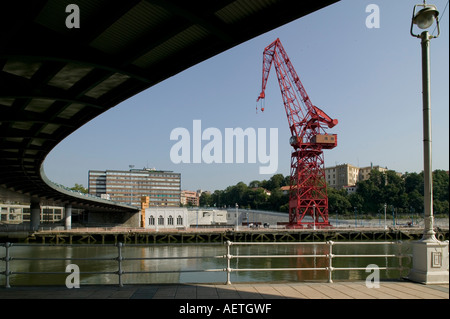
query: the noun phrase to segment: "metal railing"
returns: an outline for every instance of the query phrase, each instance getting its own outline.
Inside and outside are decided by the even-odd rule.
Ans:
[[[11,261],[113,261],[117,263],[117,271],[83,271],[78,274],[101,275],[117,275],[119,287],[124,285],[123,276],[131,274],[151,274],[174,273],[203,272],[226,272],[226,284],[231,284],[231,272],[266,272],[289,271],[326,271],[328,275],[327,282],[333,283],[333,272],[339,271],[362,270],[367,271],[367,267],[333,267],[333,261],[337,258],[398,258],[398,267],[388,267],[386,261],[386,267],[378,267],[378,270],[399,270],[400,274],[407,269],[402,262],[403,258],[411,258],[411,254],[402,254],[402,241],[377,242],[335,242],[331,241],[323,242],[237,242],[226,241],[228,242],[216,244],[225,247],[225,254],[213,256],[151,257],[124,257],[123,252],[127,247],[138,247],[161,246],[161,244],[124,244],[120,242],[116,244],[69,244],[32,244],[0,243],[5,249],[5,255],[0,258],[5,264],[4,270],[0,274],[5,276],[5,287],[9,289],[11,275],[68,275],[68,272],[41,271],[37,272],[13,271],[11,267]],[[117,255],[113,257],[88,257],[84,258],[74,257],[12,257],[11,248],[20,246],[33,247],[78,247],[117,247]],[[223,259],[227,262],[225,268],[201,269],[161,270],[137,271],[125,271],[123,263],[127,261],[163,260],[198,259],[212,259]],[[327,260],[327,265],[322,267],[300,267],[278,268],[231,268],[232,259],[260,259],[262,258],[323,258]],[[232,246],[245,246],[256,245],[264,246],[275,245],[323,245],[329,248],[322,254],[297,254],[263,255],[232,255]],[[392,245],[397,246],[397,253],[385,254],[333,254],[333,248],[338,245]],[[198,246],[203,244],[169,244],[169,246]],[[212,243],[202,245],[212,246]]]
[[[392,242],[335,242],[331,241],[323,242],[291,242],[281,243],[277,242],[269,243],[262,243],[258,242],[250,243],[234,242],[226,241],[227,251],[227,284],[231,284],[230,277],[230,272],[251,271],[315,271],[320,270],[327,271],[328,275],[328,279],[327,282],[332,283],[333,281],[333,272],[336,271],[362,270],[367,271],[367,267],[333,267],[333,259],[338,258],[376,258],[380,257],[389,258],[398,258],[399,267],[378,267],[378,270],[398,270],[401,272],[406,269],[403,265],[402,258],[411,258],[411,255],[406,255],[402,254],[402,241]],[[263,244],[272,245],[299,245],[324,245],[328,246],[328,254],[296,255],[262,255],[234,256],[230,254],[230,249],[232,245],[265,245]],[[321,258],[319,257],[328,259],[328,265],[325,267],[301,267],[279,268],[258,268],[232,269],[230,266],[230,260],[234,258]],[[397,254],[359,254],[355,255],[347,254],[341,255],[337,254],[333,254],[333,246],[338,245],[345,245],[397,245],[398,249]]]

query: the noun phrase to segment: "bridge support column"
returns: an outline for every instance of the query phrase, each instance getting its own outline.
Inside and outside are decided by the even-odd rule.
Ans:
[[[30,205],[30,229],[31,231],[35,231],[38,230],[40,224],[41,214],[41,208],[39,200],[32,200],[31,204]]]
[[[66,203],[64,212],[65,226],[65,230],[69,230],[71,229],[72,217],[72,206],[71,204],[67,204]]]

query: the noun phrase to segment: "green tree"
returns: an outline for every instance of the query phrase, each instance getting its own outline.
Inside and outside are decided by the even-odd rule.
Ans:
[[[270,207],[271,210],[278,211],[282,211],[281,208],[284,205],[288,202],[288,195],[283,195],[283,194],[280,188],[275,188],[271,191],[271,195],[269,199]]]
[[[260,181],[256,180],[252,181],[251,181],[248,186],[250,188],[256,188],[260,187],[261,183]]]
[[[448,173],[442,170],[435,170],[433,173],[433,209],[435,214],[449,214],[449,177]]]
[[[274,174],[269,180],[266,186],[267,189],[271,191],[272,191],[286,185],[285,182],[285,177],[281,174]]]
[[[86,194],[88,193],[88,189],[87,189],[81,184],[79,184],[75,183],[75,186],[71,188],[70,189],[74,191],[80,192]]]
[[[269,197],[264,190],[264,189],[260,188],[256,188],[254,189],[248,189],[245,195],[245,203],[252,208],[257,209],[267,209],[268,205],[268,199]]]
[[[203,207],[213,206],[213,199],[212,195],[208,192],[203,192],[200,197],[199,200],[199,204],[202,208]]]
[[[410,173],[406,172],[403,176],[405,187],[405,191],[406,193],[410,193],[416,191],[420,193],[423,193],[423,175],[413,172],[415,173]]]
[[[382,188],[383,194],[384,202],[397,208],[399,213],[403,213],[409,211],[408,206],[408,197],[405,191],[405,186],[404,179],[398,175],[395,171],[388,171],[385,173],[386,179],[386,185]]]
[[[363,208],[365,207],[364,204],[364,198],[357,192],[353,193],[351,193],[348,197],[348,199],[351,204],[351,213],[353,214],[355,207],[357,210],[357,211],[361,213],[364,212]]]
[[[212,201],[212,206],[218,207],[222,207],[225,205],[226,205],[224,200],[225,196],[224,195],[224,191],[220,190],[215,190],[213,194],[211,195]]]
[[[328,199],[329,213],[346,214],[347,214],[351,211],[352,207],[352,205],[348,198],[347,192],[345,189],[337,190],[333,188],[328,188]]]
[[[357,183],[357,187],[356,194],[360,196],[362,200],[362,203],[357,203],[363,206],[357,211],[370,212],[374,213],[377,212],[381,203],[384,203],[384,194],[382,188],[385,184],[385,179],[384,175],[380,172],[376,170],[372,170],[369,179]],[[356,207],[354,203],[351,204]]]

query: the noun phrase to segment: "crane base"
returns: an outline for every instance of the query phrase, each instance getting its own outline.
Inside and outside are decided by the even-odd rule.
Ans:
[[[329,223],[323,223],[325,222],[319,223],[313,223],[307,222],[309,223],[290,223],[286,225],[286,228],[289,229],[329,229],[334,227]]]

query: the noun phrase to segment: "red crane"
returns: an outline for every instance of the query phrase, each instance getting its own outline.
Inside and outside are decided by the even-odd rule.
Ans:
[[[325,176],[323,149],[331,149],[337,146],[337,134],[326,134],[326,129],[334,127],[338,123],[338,119],[331,119],[325,112],[313,105],[279,39],[277,39],[264,49],[263,60],[262,90],[256,102],[265,98],[265,89],[271,68],[274,64],[280,88],[291,134],[290,144],[293,148],[291,155],[289,204],[289,222],[288,227],[293,228],[316,227],[321,228],[331,226],[328,219],[328,205],[327,188]],[[304,220],[305,215],[311,217]]]

